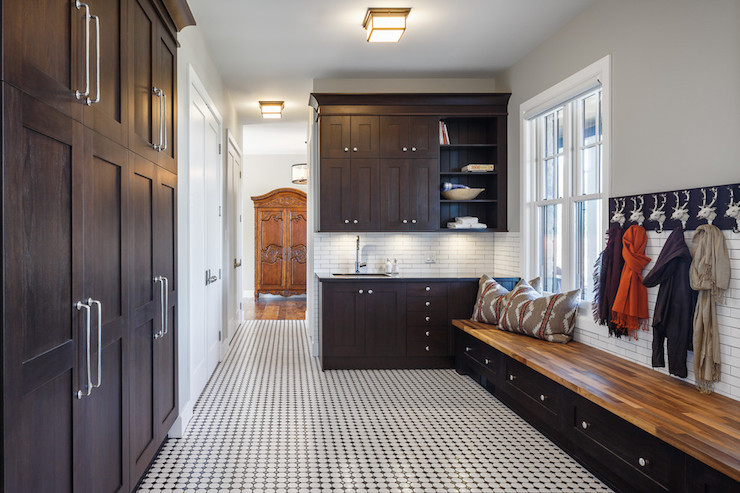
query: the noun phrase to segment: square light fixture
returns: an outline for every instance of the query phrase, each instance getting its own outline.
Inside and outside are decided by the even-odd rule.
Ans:
[[[297,184],[307,184],[308,180],[308,167],[307,163],[299,163],[291,166],[291,179],[292,183]]]
[[[362,27],[366,30],[368,42],[398,42],[404,33],[406,28],[406,19],[411,9],[409,8],[369,8],[366,14]]]
[[[263,118],[267,118],[278,119],[282,117],[282,111],[284,108],[284,101],[259,101],[260,110]]]

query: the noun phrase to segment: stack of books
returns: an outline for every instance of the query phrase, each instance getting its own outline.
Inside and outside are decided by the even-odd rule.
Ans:
[[[490,172],[494,171],[494,164],[468,164],[462,168],[462,172]]]
[[[450,141],[448,132],[446,124],[444,121],[440,121],[439,124],[439,134],[440,144],[443,145],[449,145]]]

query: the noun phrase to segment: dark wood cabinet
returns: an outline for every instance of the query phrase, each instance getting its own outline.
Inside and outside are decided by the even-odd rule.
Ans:
[[[383,158],[424,158],[437,159],[439,151],[439,121],[438,117],[394,116],[380,116],[380,153]]]
[[[322,158],[374,158],[379,156],[379,118],[375,116],[331,116],[322,120],[320,130],[320,150]]]
[[[320,165],[320,194],[322,198],[322,206],[320,210],[320,231],[373,231],[378,230],[380,223],[380,203],[378,195],[380,184],[380,168],[378,159],[322,159]]]
[[[263,195],[253,197],[255,212],[255,299],[261,294],[273,294],[288,296],[306,293],[307,230],[306,201],[306,194],[300,190],[285,188],[274,190]]]
[[[380,231],[434,231],[438,230],[439,203],[436,192],[438,176],[438,161],[433,159],[385,159],[380,161]]]
[[[365,357],[386,356],[392,357],[405,355],[406,343],[405,330],[405,308],[404,304],[405,294],[405,286],[397,283],[367,283],[364,293],[359,289],[358,294],[362,299],[364,315],[362,319],[362,331],[365,337]]]

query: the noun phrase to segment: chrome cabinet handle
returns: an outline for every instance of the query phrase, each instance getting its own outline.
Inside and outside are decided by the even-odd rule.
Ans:
[[[467,347],[466,345],[465,350],[467,352],[469,352],[473,349],[471,347]]]
[[[402,150],[403,152],[407,152],[408,148],[407,150],[407,147],[403,147]]]
[[[80,92],[79,90],[75,91],[75,96],[78,100],[88,96],[90,93],[90,20],[91,18],[89,5],[83,3],[78,0],[75,1],[75,6],[78,10],[85,9],[85,73],[85,92]]]
[[[164,134],[163,146],[161,147],[160,151],[165,151],[168,146],[168,133],[166,117],[167,115],[167,94],[161,91],[163,99],[163,108],[161,122],[161,127],[163,128]]]
[[[539,397],[539,398],[541,402],[545,402],[548,398],[549,397],[543,394],[542,393]]]
[[[403,224],[407,224],[408,222],[409,221],[405,219],[403,220],[402,221]]]
[[[638,460],[638,464],[642,467],[644,467],[648,465],[650,461],[642,457],[641,456]]]
[[[359,294],[363,294],[364,292],[365,291],[361,289],[358,291]]]
[[[358,148],[357,147],[353,147],[353,152],[358,152]]]
[[[79,301],[73,305],[78,311],[84,309],[86,312],[86,321],[85,325],[86,335],[86,351],[87,373],[87,386],[86,393],[79,389],[76,395],[79,400],[90,395],[92,390],[91,366],[90,357],[91,359],[90,350],[90,342],[91,324],[90,320],[91,312],[91,308],[89,304]]]
[[[426,303],[425,301],[425,306],[429,307],[431,304],[428,300]]]
[[[426,345],[428,346],[425,346],[425,350],[428,351],[430,351],[430,346]]]
[[[425,288],[425,292],[426,290],[427,292],[431,290],[430,286],[426,286]]]
[[[429,322],[430,321],[430,317],[428,316],[426,316],[425,319],[425,321]]]
[[[161,276],[164,281],[165,302],[164,305],[165,309],[163,314],[164,318],[164,331],[162,335],[166,335],[168,333],[169,319],[168,321],[169,307],[169,282],[167,277]]]
[[[163,112],[163,108],[162,99],[163,91],[157,87],[153,87],[152,90],[154,95],[158,97],[160,102],[159,107],[159,133],[158,144],[152,144],[152,147],[158,152],[162,151],[163,137],[163,128],[162,124],[164,116]]]
[[[416,152],[417,148],[416,150],[416,147],[412,147],[412,152]]]
[[[411,223],[414,224],[418,223],[417,222],[417,221],[416,219],[412,219]]]
[[[86,99],[86,104],[90,106],[95,103],[100,102],[100,93],[101,89],[100,78],[101,78],[100,74],[101,70],[100,67],[101,63],[100,48],[100,21],[99,16],[91,15],[90,18],[94,20],[96,25],[96,98],[92,101],[89,96]]]
[[[484,361],[485,364],[488,365],[491,363],[491,360],[487,358],[485,358]]]
[[[516,379],[516,375],[512,374],[511,375],[510,373],[509,378],[510,381],[514,381]]]
[[[426,331],[425,334],[428,338],[430,335],[430,331]]]
[[[102,380],[102,333],[102,303],[98,300],[94,300],[90,298],[87,300],[87,304],[91,306],[94,304],[97,305],[97,316],[98,320],[97,335],[97,366],[98,364],[97,373],[97,383],[93,383],[92,387],[97,388],[101,386]]]
[[[344,147],[344,152],[349,152],[349,148],[348,147]]]
[[[587,430],[589,427],[590,429],[590,424],[588,422],[584,421],[582,421],[581,425],[582,429]]]
[[[368,294],[373,294],[373,290],[371,288],[369,291],[368,289]]]
[[[164,304],[164,279],[162,276],[158,276],[153,279],[154,283],[160,282],[160,294],[161,326],[160,330],[154,334],[154,339],[158,339],[163,336],[164,330],[164,309],[165,311]]]
[[[355,219],[354,221],[353,219],[353,223],[355,224],[358,224],[359,221]]]
[[[351,222],[347,219],[345,219],[344,222],[345,224],[349,224]]]

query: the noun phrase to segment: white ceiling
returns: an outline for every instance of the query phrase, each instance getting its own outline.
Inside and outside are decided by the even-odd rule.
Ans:
[[[384,0],[379,2],[366,0],[187,0],[234,101],[243,124],[264,123],[259,116],[257,100],[285,100],[284,122],[306,122],[306,108],[313,79],[348,78],[487,78],[505,70],[561,28],[594,0]],[[367,8],[372,7],[411,7],[406,33],[398,44],[370,44],[365,41],[362,24]]]

